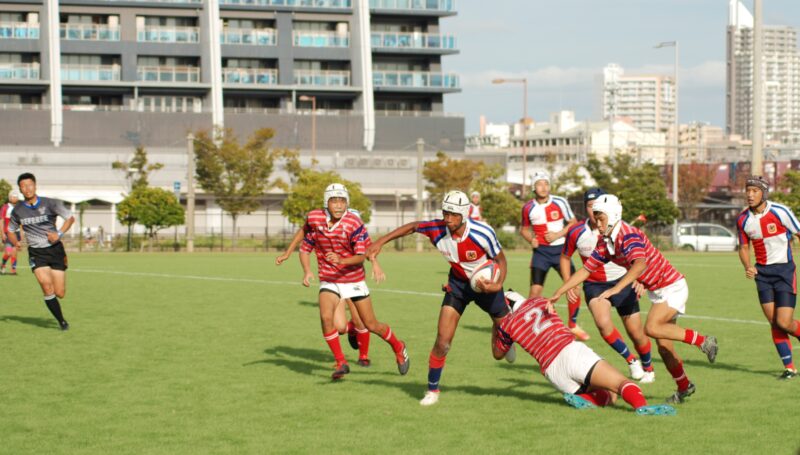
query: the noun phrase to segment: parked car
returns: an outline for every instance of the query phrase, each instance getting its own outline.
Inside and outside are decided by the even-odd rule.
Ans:
[[[709,223],[683,223],[679,225],[678,240],[680,248],[687,250],[698,251],[735,251],[737,248],[737,239],[735,234],[723,226]]]

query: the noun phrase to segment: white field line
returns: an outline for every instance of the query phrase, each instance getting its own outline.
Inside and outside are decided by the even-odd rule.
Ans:
[[[179,279],[207,281],[251,283],[258,284],[298,286],[302,284],[298,281],[282,281],[242,278],[171,274],[146,272],[131,272],[93,269],[77,269],[71,268],[69,271],[83,273],[95,273],[128,276],[136,276],[156,278]],[[766,321],[751,320],[695,315],[684,315],[680,318],[705,320],[743,324],[767,325]],[[372,291],[409,295],[413,295],[429,297],[440,297],[442,293],[425,292],[390,289],[378,287],[372,287]],[[643,316],[647,314],[647,311],[642,311]],[[567,305],[557,305],[563,307]]]

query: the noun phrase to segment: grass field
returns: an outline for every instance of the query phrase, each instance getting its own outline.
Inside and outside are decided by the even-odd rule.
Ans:
[[[0,453],[318,453],[325,452],[484,453],[740,453],[787,454],[799,451],[800,379],[781,383],[775,379],[782,369],[758,305],[753,282],[745,280],[735,254],[675,254],[668,256],[687,277],[690,286],[689,315],[681,324],[717,336],[721,344],[717,363],[711,366],[697,348],[678,346],[697,392],[672,418],[639,418],[623,403],[609,409],[582,412],[569,408],[535,368],[533,359],[520,350],[516,364],[493,361],[489,349],[489,318],[473,305],[464,314],[443,374],[441,401],[430,409],[417,404],[425,390],[428,356],[433,340],[447,266],[437,254],[385,254],[381,257],[389,281],[372,288],[377,315],[407,342],[412,361],[408,376],[399,377],[390,348],[377,337],[372,337],[372,368],[357,367],[353,350],[341,339],[354,371],[343,382],[330,382],[333,360],[320,332],[315,289],[304,289],[296,257],[280,268],[272,265],[274,255],[71,254],[64,311],[73,328],[62,334],[47,312],[33,275],[23,269],[18,277],[0,276]],[[624,361],[601,340],[585,307],[579,320],[592,336],[589,345],[625,372]],[[656,383],[642,386],[651,403],[662,401],[676,386],[658,359]],[[508,286],[526,289],[527,257],[511,253]],[[552,275],[546,290],[551,291],[558,280]]]

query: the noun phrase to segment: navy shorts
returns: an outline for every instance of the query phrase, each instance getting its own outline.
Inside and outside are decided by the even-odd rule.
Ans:
[[[764,304],[774,302],[777,307],[789,307],[794,308],[796,304],[796,272],[794,263],[783,263],[785,264],[755,265],[758,272],[755,278],[760,303]]]
[[[636,293],[633,289],[632,285],[629,285],[620,292],[610,298],[611,304],[616,310],[620,317],[629,316],[640,312],[638,299]],[[608,282],[584,282],[583,288],[587,304],[593,299],[605,291],[615,286],[619,280]]]
[[[454,308],[461,316],[469,303],[474,301],[479,307],[493,318],[499,318],[508,314],[509,310],[502,290],[492,294],[478,293],[473,291],[469,283],[455,277],[451,272],[448,279],[448,284],[443,288],[446,293],[441,306],[449,306]]]
[[[562,250],[562,246],[541,246],[534,249],[531,265],[530,285],[543,285],[547,274],[550,268],[554,268],[560,274],[560,259]],[[570,263],[571,274],[575,272],[575,267]]]
[[[55,244],[44,248],[37,248],[29,247],[28,249],[30,266],[33,272],[38,268],[45,267],[49,267],[54,270],[66,271],[68,267],[68,260],[64,248],[63,243],[59,241]]]

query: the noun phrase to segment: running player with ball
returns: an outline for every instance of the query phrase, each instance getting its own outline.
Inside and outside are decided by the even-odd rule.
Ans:
[[[385,244],[393,240],[416,233],[425,235],[451,265],[448,282],[444,288],[445,294],[439,316],[437,336],[429,358],[428,389],[420,404],[427,407],[438,402],[440,380],[445,361],[460,318],[469,303],[474,302],[492,318],[494,330],[499,322],[509,311],[502,290],[507,271],[507,261],[494,231],[489,225],[468,218],[470,202],[466,194],[460,191],[451,191],[445,195],[442,204],[443,219],[428,221],[415,221],[404,225],[375,241],[367,250],[367,257],[373,261]],[[475,277],[475,289],[470,285],[475,272],[497,278],[493,282]],[[503,356],[513,362],[513,350]],[[485,264],[491,260],[493,264]]]

